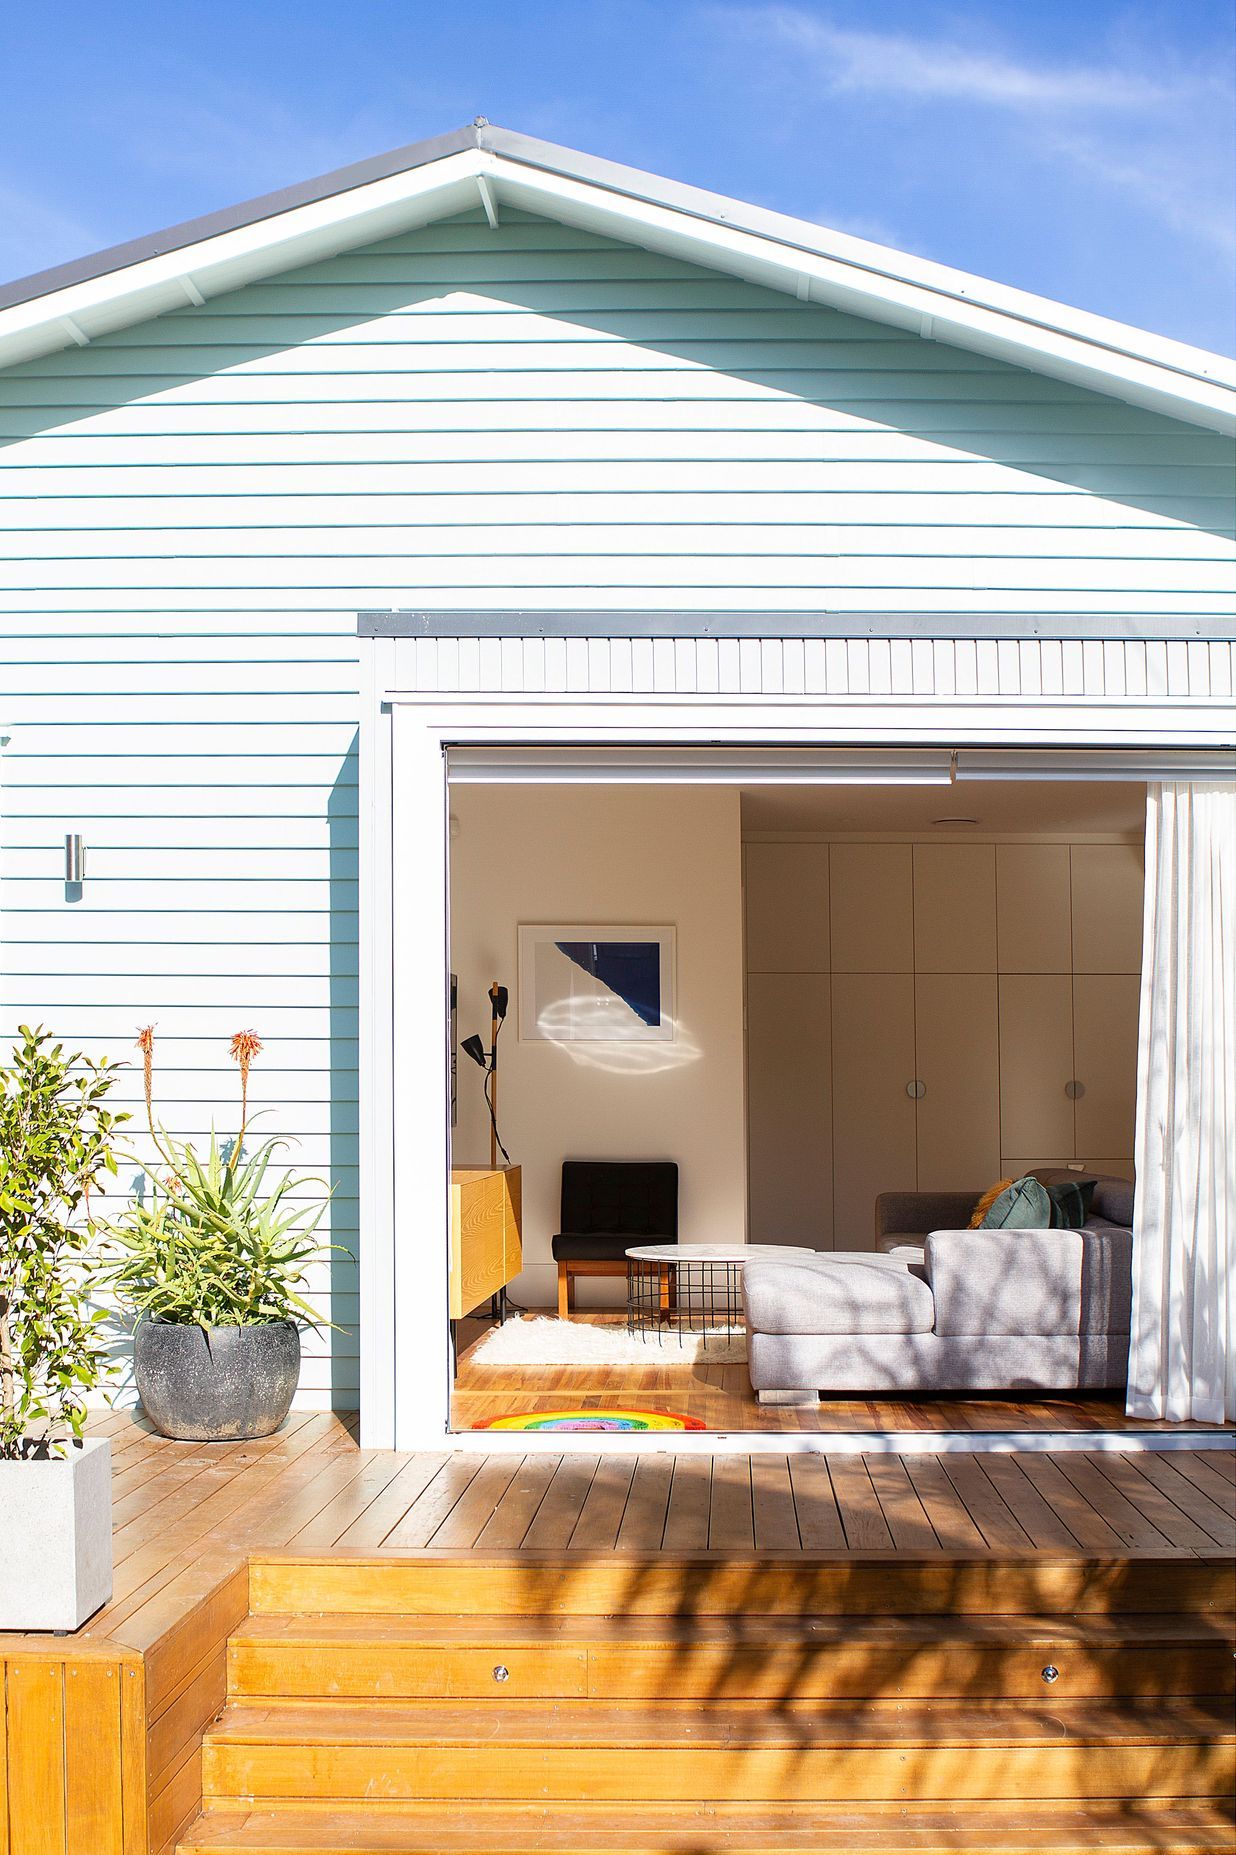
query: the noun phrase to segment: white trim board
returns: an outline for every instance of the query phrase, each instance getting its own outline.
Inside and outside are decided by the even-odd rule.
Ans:
[[[726,701],[685,697],[610,702],[518,695],[448,697],[390,690],[395,642],[376,639],[362,648],[361,861],[361,1334],[362,1442],[366,1447],[439,1448],[450,1431],[451,1373],[447,1316],[449,1100],[446,994],[449,948],[447,753],[460,745],[485,749],[488,778],[503,780],[523,748],[602,751],[609,764],[591,776],[613,778],[613,749],[653,748],[640,773],[648,781],[690,777],[692,748],[750,763],[749,751],[785,747],[828,757],[822,741],[878,745],[887,777],[896,777],[898,751],[922,755],[924,732],[951,751],[956,772],[988,778],[1013,760],[1017,777],[1077,778],[1089,767],[1106,778],[1231,778],[1231,750],[1216,751],[1195,717],[1152,704],[1141,734],[1110,729],[1110,704],[1082,704],[1055,735],[1034,725],[1044,711],[1010,702],[1000,722],[1018,748],[967,755],[967,743],[985,744],[991,734],[990,704],[944,703],[925,721],[923,704],[766,698]],[[932,784],[942,778],[939,747],[917,769]],[[1215,705],[1215,724],[1231,731],[1231,705]]]
[[[805,1433],[799,1431],[635,1433],[549,1433],[465,1430],[450,1433],[450,1447],[462,1454],[640,1455],[663,1453],[688,1455],[853,1454],[921,1455],[928,1454],[1101,1452],[1106,1453],[1159,1453],[1190,1450],[1234,1452],[1236,1439],[1231,1432],[1085,1431],[913,1431]]]
[[[593,778],[600,782],[691,777],[698,783],[794,782],[795,777],[869,783],[947,784],[962,779],[1132,780],[1209,778],[1230,779],[1236,769],[1236,712],[1229,698],[1172,703],[1156,698],[1017,698],[994,706],[988,697],[734,695],[543,696],[524,692],[431,694],[388,688],[381,699],[393,709],[419,711],[452,755],[454,780]]]

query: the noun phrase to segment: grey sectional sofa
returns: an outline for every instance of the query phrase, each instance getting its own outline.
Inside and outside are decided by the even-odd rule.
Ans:
[[[875,1205],[875,1236],[877,1250],[923,1244],[930,1230],[946,1228],[965,1228],[980,1194],[979,1188],[964,1192],[891,1192],[878,1195]],[[1057,1183],[1075,1183],[1082,1178],[1095,1180],[1095,1190],[1085,1228],[1095,1231],[1114,1229],[1131,1230],[1133,1221],[1134,1183],[1112,1175],[1078,1172],[1072,1169],[1040,1168],[1030,1174],[1048,1186]]]
[[[816,1392],[1000,1391],[1013,1392],[1120,1388],[1126,1380],[1131,1298],[1132,1231],[1098,1212],[1083,1231],[938,1229],[895,1233],[923,1245],[923,1261],[865,1251],[823,1252],[814,1257],[752,1262],[743,1269],[751,1384],[767,1403]]]

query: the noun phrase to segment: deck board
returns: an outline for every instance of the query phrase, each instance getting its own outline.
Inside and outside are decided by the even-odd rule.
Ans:
[[[663,1539],[663,1549],[667,1551],[692,1551],[707,1548],[713,1459],[702,1456],[681,1456],[676,1459]]]
[[[654,1551],[660,1549],[664,1537],[675,1459],[669,1454],[642,1456],[637,1459],[632,1485],[616,1541],[618,1551]]]
[[[751,1461],[749,1456],[717,1456],[713,1464],[708,1542],[710,1549],[732,1552],[752,1552],[755,1546]]]
[[[612,1457],[601,1461],[593,1478],[569,1543],[571,1549],[582,1551],[613,1552],[631,1488],[635,1466],[635,1458]]]
[[[845,1548],[845,1533],[826,1458],[814,1455],[791,1456],[788,1465],[802,1547],[807,1551],[837,1551]]]
[[[829,1464],[834,1490],[844,1530],[847,1548],[854,1552],[881,1551],[893,1547],[893,1539],[864,1459],[860,1457],[846,1457]]]
[[[547,1550],[564,1549],[568,1546],[583,1508],[600,1461],[598,1456],[563,1455],[550,1485],[523,1540],[517,1543],[534,1549]]]
[[[1024,1472],[1014,1457],[994,1454],[981,1462],[982,1473],[1035,1547],[1042,1550],[1055,1549],[1072,1552],[1078,1549],[1078,1541],[1065,1522]]]
[[[903,1464],[944,1551],[986,1551],[986,1540],[946,1473],[939,1458],[928,1456],[902,1457]]]
[[[524,1539],[547,1492],[557,1467],[555,1457],[549,1454],[524,1458],[517,1463],[516,1473],[477,1539],[478,1547],[487,1550],[498,1550],[518,1547]]]
[[[869,1458],[866,1462],[867,1471],[894,1546],[911,1552],[934,1551],[939,1548],[939,1540],[901,1460],[894,1456]]]
[[[1152,1481],[1168,1498],[1202,1526],[1219,1547],[1229,1550],[1236,1546],[1236,1526],[1227,1510],[1196,1484],[1191,1471],[1193,1452],[1181,1452],[1181,1461],[1175,1464],[1169,1456],[1147,1454],[1144,1460],[1140,1455],[1135,1459],[1139,1473]]]
[[[796,1551],[802,1546],[787,1458],[775,1456],[751,1457],[751,1479],[755,1548],[760,1552]]]

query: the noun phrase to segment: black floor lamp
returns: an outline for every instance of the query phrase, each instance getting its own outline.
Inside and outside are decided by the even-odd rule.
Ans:
[[[499,1135],[497,1116],[498,1046],[501,1029],[507,1014],[509,998],[508,988],[494,981],[487,992],[491,1002],[491,1042],[487,1053],[478,1034],[474,1034],[463,1040],[461,1048],[484,1072],[483,1088],[490,1119],[490,1163],[493,1168],[497,1167],[499,1150],[508,1166],[513,1162]]]

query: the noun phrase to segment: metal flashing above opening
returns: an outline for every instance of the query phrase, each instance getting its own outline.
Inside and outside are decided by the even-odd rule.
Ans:
[[[882,612],[861,613],[743,612],[704,612],[655,610],[465,611],[389,609],[358,612],[357,635],[362,638],[660,638],[925,639],[991,641],[1026,639],[1168,641],[1191,640],[1236,641],[1236,618],[1074,614],[1027,615],[959,612],[942,613]]]

